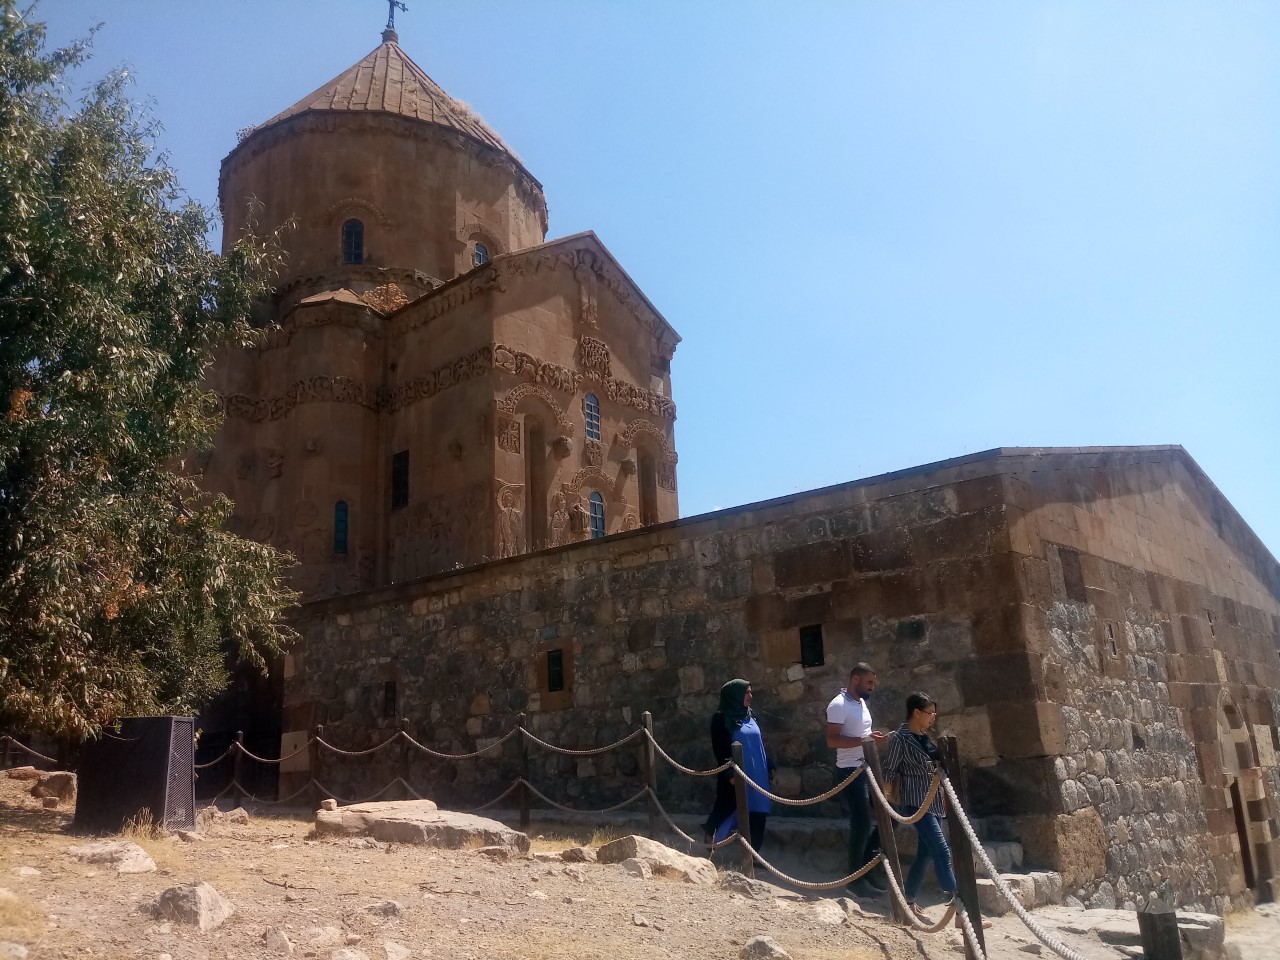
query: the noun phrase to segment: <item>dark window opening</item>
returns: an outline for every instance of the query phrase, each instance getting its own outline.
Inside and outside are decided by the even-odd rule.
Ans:
[[[392,458],[391,495],[391,509],[398,509],[407,506],[409,501],[409,451],[405,450],[395,453]]]
[[[345,555],[348,551],[349,510],[346,501],[338,501],[335,506],[334,517],[334,553]]]
[[[811,625],[800,628],[800,662],[803,667],[815,667],[824,666],[825,660],[823,634],[821,625]]]
[[[601,437],[600,420],[600,409],[598,399],[594,394],[588,393],[585,399],[585,413],[586,437],[590,440],[600,441]]]
[[[364,226],[361,220],[355,219],[345,221],[342,227],[342,256],[344,264],[362,264],[364,260]]]
[[[657,477],[656,466],[653,456],[645,452],[640,455],[639,462],[639,471],[640,479],[639,488],[640,510],[640,521],[642,525],[650,525],[658,523],[657,498]]]
[[[547,657],[547,686],[548,692],[559,692],[564,690],[564,658],[562,649],[548,650]]]
[[[384,684],[383,695],[383,711],[384,717],[392,718],[397,716],[397,693],[395,681],[386,681]]]
[[[473,259],[473,266],[479,266],[488,262],[490,258],[490,254],[485,244],[478,242],[474,244]]]
[[[1215,620],[1211,610],[1206,610],[1206,615],[1209,625],[1211,637],[1216,637],[1215,624]]]
[[[527,502],[526,515],[527,531],[526,542],[532,551],[547,547],[547,504],[548,486],[546,462],[546,434],[541,422],[527,417],[525,427],[526,493]]]
[[[1111,658],[1118,658],[1119,654],[1118,647],[1113,624],[1107,623],[1105,628],[1109,647],[1109,653]]]
[[[603,497],[599,492],[592,492],[589,499],[590,533],[592,539],[601,538],[606,535],[605,512]]]

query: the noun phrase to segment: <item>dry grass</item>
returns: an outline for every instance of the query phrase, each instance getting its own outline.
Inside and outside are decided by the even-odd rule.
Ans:
[[[25,899],[9,891],[0,891],[0,940],[17,940],[28,941],[38,936],[44,925],[44,915]]]
[[[627,835],[629,835],[616,827],[609,826],[597,828],[593,833],[589,842],[590,846],[597,847]]]
[[[174,840],[163,826],[154,822],[150,810],[145,810],[125,823],[118,835],[120,839],[134,842],[148,854],[159,868],[179,871],[187,864],[186,858],[176,848]]]

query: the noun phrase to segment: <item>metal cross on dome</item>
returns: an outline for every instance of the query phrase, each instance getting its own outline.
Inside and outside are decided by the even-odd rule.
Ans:
[[[394,21],[395,13],[397,9],[403,12],[408,12],[407,5],[399,0],[388,0],[389,10],[389,14],[386,29],[390,30],[394,30],[395,26]]]

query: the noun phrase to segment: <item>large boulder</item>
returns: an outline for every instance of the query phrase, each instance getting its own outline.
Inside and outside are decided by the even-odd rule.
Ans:
[[[629,835],[602,845],[596,853],[600,863],[618,863],[632,859],[646,862],[654,873],[671,877],[677,877],[687,882],[703,885],[714,885],[717,881],[717,871],[709,860],[691,857],[648,838],[634,835]]]
[[[40,798],[52,798],[65,802],[73,801],[76,797],[77,783],[77,777],[75,773],[66,771],[55,771],[43,775],[33,786],[30,792],[34,796]]]
[[[6,776],[12,779],[37,781],[43,776],[43,772],[33,766],[28,765],[7,769]]]
[[[108,867],[122,874],[153,872],[157,869],[155,862],[140,846],[130,841],[101,841],[69,848],[68,852],[83,862]]]
[[[195,926],[204,931],[215,929],[234,913],[234,906],[222,897],[214,887],[207,883],[200,881],[192,884],[173,887],[164,891],[150,907],[151,914],[158,918]]]
[[[431,800],[409,800],[405,801],[383,801],[349,805],[333,811],[317,810],[315,824],[317,833],[323,835],[368,835],[379,841],[429,845],[455,849],[466,847],[505,847],[524,854],[529,850],[529,840],[527,836],[496,821],[470,814],[439,810]]]

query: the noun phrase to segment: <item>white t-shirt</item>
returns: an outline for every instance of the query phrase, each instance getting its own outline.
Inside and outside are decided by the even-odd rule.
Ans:
[[[848,737],[870,738],[873,730],[871,713],[865,701],[857,699],[847,694],[846,689],[842,689],[828,704],[826,717],[828,724],[841,724],[841,734]],[[864,761],[864,748],[860,745],[855,747],[837,748],[836,764],[838,768],[850,769],[862,765]]]

